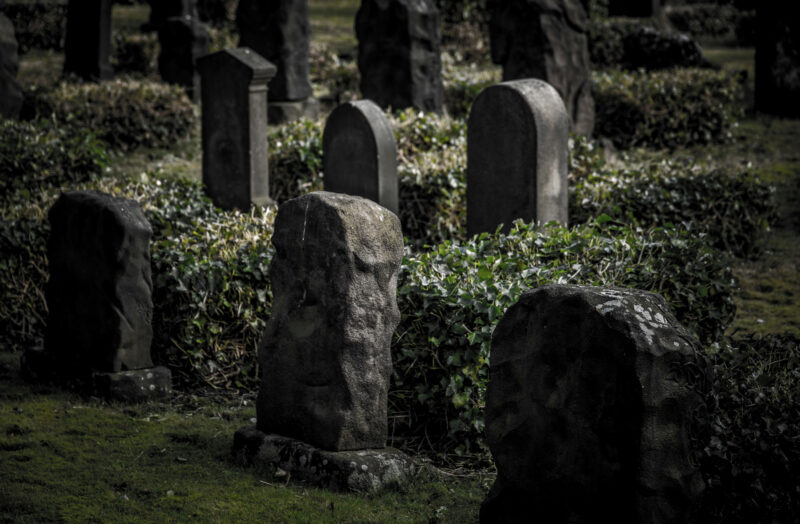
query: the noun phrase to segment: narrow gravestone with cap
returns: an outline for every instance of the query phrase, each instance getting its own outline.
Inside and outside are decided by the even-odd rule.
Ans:
[[[250,48],[265,58],[277,67],[277,73],[269,84],[270,99],[269,108],[269,122],[276,124],[304,117],[315,118],[319,112],[319,101],[312,97],[313,93],[309,75],[310,31],[307,0],[239,0],[236,12],[236,22],[240,35],[239,46]]]
[[[398,214],[398,204],[397,148],[392,127],[382,110],[370,100],[360,100],[339,105],[328,117],[323,134],[323,169],[325,190],[359,196],[369,199]]]
[[[85,80],[103,80],[112,77],[112,69],[110,63],[111,29],[111,8],[112,0],[70,0],[67,13],[67,26],[64,52],[65,56],[64,65],[64,73],[75,75]]]
[[[247,47],[220,51],[199,59],[198,66],[202,80],[202,109],[203,182],[214,204],[224,209],[236,208],[246,211],[252,204],[265,205],[272,203],[269,194],[267,123],[268,82],[276,73],[275,66]]]
[[[150,353],[152,334],[152,312],[150,254],[149,245],[152,231],[137,202],[95,192],[76,191],[62,194],[48,213],[51,230],[47,246],[47,253],[50,276],[45,289],[48,311],[44,350],[28,350],[23,357],[23,371],[31,378],[54,378],[58,380],[92,383],[96,393],[126,400],[137,400],[166,395],[171,389],[171,374],[167,368],[153,366]]]
[[[401,318],[396,302],[396,287],[404,245],[399,220],[392,212],[364,198],[328,192],[313,192],[284,203],[278,210],[272,241],[276,251],[270,269],[273,293],[273,308],[258,353],[263,374],[257,402],[257,428],[242,428],[234,437],[234,452],[246,461],[266,461],[280,466],[296,477],[337,489],[374,491],[403,480],[411,463],[405,455],[385,447],[388,434],[387,398],[392,366],[390,351],[392,335]]]
[[[757,8],[755,71],[755,106],[757,110],[774,115],[792,118],[800,117],[800,17],[795,6],[794,11],[780,2],[760,2]]]
[[[18,46],[13,24],[4,14],[0,13],[0,117],[9,118],[16,118],[19,114],[23,100],[23,94],[20,86],[16,79],[19,66]]]
[[[480,511],[481,522],[527,523],[535,513],[537,521],[588,523],[600,522],[677,523],[691,522],[705,486],[690,443],[703,431],[708,366],[698,341],[676,321],[663,297],[634,289],[557,285],[545,285],[524,294],[505,314],[492,335],[490,378],[486,395],[485,434],[499,474]]]
[[[554,88],[542,80],[530,79],[500,83],[484,89],[473,103],[468,120],[467,155],[467,229],[469,235],[494,231],[502,223],[508,231],[514,220],[567,223],[567,181],[569,122],[563,102]]]
[[[551,84],[562,97],[572,124],[572,132],[583,135],[591,135],[594,125],[595,112],[590,75],[590,62],[588,49],[587,16],[579,0],[490,0],[486,7],[490,14],[490,35],[492,61],[503,66],[503,81],[531,78],[539,79]]]
[[[158,31],[158,37],[160,48],[158,63],[159,74],[164,81],[185,87],[188,95],[195,100],[200,99],[200,76],[196,66],[197,60],[208,53],[209,45],[209,34],[208,29],[195,14],[186,14],[182,16],[168,18],[159,24]]]
[[[358,66],[361,76],[360,86],[363,97],[372,100],[383,108],[402,109],[410,106],[423,111],[441,113],[443,98],[440,51],[441,43],[440,14],[432,0],[362,0],[356,19],[356,33],[358,41]]]

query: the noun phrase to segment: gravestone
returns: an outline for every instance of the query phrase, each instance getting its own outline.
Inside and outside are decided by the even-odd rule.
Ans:
[[[45,289],[48,317],[43,350],[31,350],[25,353],[23,369],[29,377],[52,377],[64,380],[92,381],[96,391],[112,397],[134,400],[165,395],[171,390],[171,373],[165,368],[154,368],[150,355],[152,310],[150,256],[149,245],[152,231],[137,202],[90,191],[77,191],[62,194],[48,213],[51,230],[47,246],[47,254],[50,277]]]
[[[275,75],[276,67],[249,48],[227,49],[198,60],[198,69],[202,78],[202,108],[203,180],[207,191],[214,204],[224,209],[238,208],[245,211],[252,205],[270,205],[269,187],[267,124],[268,82]]]
[[[591,88],[587,17],[583,7],[578,0],[490,0],[487,6],[490,17],[490,32],[491,54],[494,63],[503,65],[503,81],[530,78],[536,78],[551,84],[558,92],[564,101],[575,133],[590,136],[594,126],[595,114]]]
[[[757,17],[755,68],[755,104],[756,110],[774,115],[793,118],[800,117],[800,17],[790,8],[779,2],[761,2],[757,8]]]
[[[323,166],[325,190],[368,198],[398,215],[398,198],[397,149],[393,130],[383,111],[374,102],[367,100],[360,100],[340,105],[332,112],[327,120],[323,135]]]
[[[168,18],[159,24],[158,35],[160,50],[158,61],[159,74],[164,81],[185,87],[190,98],[197,101],[200,97],[200,76],[196,66],[197,60],[208,53],[209,43],[209,36],[208,29],[197,17],[189,15]]]
[[[537,521],[587,523],[602,522],[689,523],[705,485],[692,457],[691,439],[705,415],[704,393],[707,365],[698,342],[676,320],[662,296],[633,289],[546,285],[524,294],[499,322],[492,337],[490,378],[486,399],[486,435],[499,475],[480,511],[481,522],[528,522],[535,513]]]
[[[269,108],[269,121],[276,124],[304,117],[315,118],[319,112],[319,102],[312,98],[313,92],[309,76],[310,27],[307,0],[239,0],[236,12],[236,22],[240,35],[239,46],[252,49],[277,67],[277,73],[269,84],[270,99]]]
[[[18,117],[23,101],[23,94],[20,86],[16,79],[19,65],[18,47],[13,24],[4,14],[0,13],[0,117],[14,119]]]
[[[358,67],[361,75],[360,88],[364,98],[372,100],[383,108],[401,109],[411,107],[424,111],[442,113],[443,91],[440,54],[441,42],[440,13],[432,0],[362,0],[356,19],[356,33],[358,41]]]
[[[110,63],[111,29],[111,0],[70,0],[67,13],[67,24],[64,53],[64,74],[73,74],[85,80],[103,80],[112,77],[112,69]]]
[[[653,17],[658,16],[661,12],[661,0],[608,0],[608,12],[609,16],[633,17]]]
[[[467,229],[469,235],[494,231],[502,222],[504,231],[508,231],[514,220],[567,223],[567,181],[569,122],[563,102],[554,88],[542,80],[531,79],[506,82],[485,88],[473,103],[468,120],[467,141]]]
[[[150,15],[148,25],[142,29],[151,30],[156,30],[170,18],[188,16],[198,19],[198,13],[197,0],[147,0],[150,7]]]

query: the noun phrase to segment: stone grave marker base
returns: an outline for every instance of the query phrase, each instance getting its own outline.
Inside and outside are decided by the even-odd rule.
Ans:
[[[390,448],[334,452],[323,450],[297,440],[273,434],[266,434],[258,430],[253,425],[239,430],[234,435],[233,453],[234,459],[238,464],[262,466],[270,469],[279,468],[287,472],[291,478],[302,480],[315,486],[340,491],[366,492],[374,493],[388,489],[399,489],[415,474],[415,466],[411,458],[398,450]]]
[[[309,99],[297,101],[280,101],[278,102],[270,100],[268,103],[268,123],[271,125],[276,125],[292,121],[298,120],[303,117],[310,119],[316,119],[320,113],[320,103],[318,99],[310,98]]]

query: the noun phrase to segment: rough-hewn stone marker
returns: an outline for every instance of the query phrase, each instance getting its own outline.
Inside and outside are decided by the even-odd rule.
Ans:
[[[323,166],[325,190],[367,198],[398,214],[398,203],[397,149],[392,127],[382,110],[375,104],[367,99],[341,104],[332,112],[327,120],[323,136]]]
[[[267,135],[267,84],[276,72],[275,66],[249,48],[227,49],[198,60],[198,66],[202,79],[202,108],[203,179],[207,192],[217,206],[227,209],[236,208],[247,211],[251,204],[263,205],[270,204]]]
[[[160,50],[158,61],[159,74],[164,81],[185,87],[190,97],[197,101],[200,96],[200,76],[196,66],[197,60],[208,53],[209,39],[208,28],[200,21],[198,17],[187,14],[182,16],[168,18],[159,24],[158,35]]]
[[[658,16],[661,11],[661,0],[609,0],[608,5],[608,16],[646,17],[651,17]]]
[[[64,68],[64,74],[73,74],[85,80],[101,80],[110,78],[113,74],[110,62],[111,30],[111,0],[70,0],[68,5],[67,26],[64,51],[65,55]]]
[[[252,49],[277,67],[277,73],[269,84],[270,99],[269,104],[269,121],[276,124],[306,116],[314,119],[319,111],[319,102],[312,97],[313,92],[309,76],[309,61],[310,27],[307,0],[239,0],[236,13],[236,22],[240,35],[239,46]]]
[[[755,106],[758,111],[786,117],[800,117],[800,18],[797,14],[796,6],[792,9],[780,2],[760,2],[757,9],[757,16],[755,70]]]
[[[587,31],[587,16],[579,0],[490,0],[487,8],[490,14],[490,37],[492,61],[503,66],[503,81],[534,78],[546,81],[556,89],[564,101],[575,133],[589,136],[594,126],[594,103],[591,92],[590,67]]]
[[[23,102],[23,94],[21,88],[16,79],[19,66],[18,46],[13,24],[4,14],[0,13],[0,117],[9,118],[17,118]]]
[[[467,228],[470,235],[485,232],[493,232],[502,223],[506,232],[514,220],[567,223],[567,181],[569,122],[563,102],[553,87],[540,80],[528,79],[501,83],[484,89],[473,103],[468,121],[467,170]]]
[[[358,65],[361,76],[360,88],[364,98],[372,100],[383,108],[402,109],[410,106],[425,111],[441,113],[443,96],[440,50],[441,43],[440,14],[432,0],[362,0],[356,19],[356,32],[358,40]]]
[[[47,247],[50,277],[45,289],[48,311],[44,350],[26,352],[24,369],[29,376],[50,376],[70,380],[93,380],[96,388],[103,393],[132,400],[162,395],[171,390],[170,372],[165,368],[154,368],[150,355],[152,310],[150,256],[149,245],[152,231],[137,202],[100,193],[83,191],[63,193],[49,213],[51,231]]]
[[[631,289],[549,285],[524,294],[499,322],[492,337],[490,380],[486,400],[486,437],[498,470],[498,478],[481,509],[481,522],[529,522],[533,513],[540,522],[600,522],[687,523],[705,485],[692,457],[690,439],[705,411],[702,395],[707,367],[698,342],[675,320],[662,296]]]

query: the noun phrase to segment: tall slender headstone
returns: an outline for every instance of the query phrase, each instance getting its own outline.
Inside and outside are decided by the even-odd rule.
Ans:
[[[467,230],[470,235],[485,232],[493,232],[502,223],[507,232],[514,220],[567,223],[567,181],[569,122],[563,102],[554,88],[541,80],[529,79],[501,83],[484,89],[473,103],[468,120],[467,153]]]
[[[661,12],[661,0],[608,0],[608,12],[609,16],[635,17],[653,17],[658,16]]]
[[[356,33],[358,40],[358,65],[361,76],[360,88],[364,98],[372,100],[383,108],[402,109],[410,106],[423,111],[441,113],[443,98],[440,51],[441,45],[440,14],[432,0],[362,0],[356,19]]]
[[[247,210],[252,204],[265,205],[272,202],[269,196],[269,184],[267,126],[268,82],[275,75],[276,67],[248,47],[224,50],[202,58],[197,62],[202,79],[202,109],[203,179],[206,189],[214,204],[225,209],[236,208]]]
[[[160,23],[158,29],[158,36],[160,47],[158,62],[159,74],[164,81],[185,87],[189,96],[196,101],[200,98],[200,76],[196,66],[198,59],[208,54],[209,42],[209,35],[208,28],[200,21],[198,17],[188,14],[181,16],[168,18]]]
[[[239,46],[252,49],[277,67],[277,73],[269,84],[270,99],[269,110],[269,122],[280,123],[306,116],[314,119],[319,113],[319,102],[312,98],[313,94],[309,73],[310,31],[307,0],[239,0],[236,13],[236,22],[240,35]]]
[[[633,289],[547,285],[526,293],[502,317],[492,336],[490,379],[487,389],[485,422],[487,441],[497,468],[497,479],[481,509],[480,522],[530,523],[532,514],[540,522],[630,522],[653,524],[692,522],[705,484],[694,459],[691,442],[704,422],[707,362],[698,341],[678,323],[662,296]]]
[[[112,77],[112,69],[110,63],[111,29],[111,10],[112,0],[70,0],[67,13],[67,27],[65,41],[65,50],[64,73],[76,75],[85,80],[103,80]]]
[[[367,100],[360,100],[339,105],[328,117],[323,135],[323,166],[325,190],[328,191],[364,197],[377,203],[397,214],[399,207],[398,200],[397,149],[393,130],[383,111],[374,102]]]
[[[795,7],[793,16],[791,8],[779,2],[760,2],[757,8],[756,52],[755,61],[755,106],[758,111],[785,117],[800,117],[800,20]]]
[[[489,0],[487,7],[490,17],[490,33],[492,62],[503,66],[503,81],[528,78],[536,78],[551,84],[562,97],[571,121],[573,131],[578,134],[591,135],[594,125],[595,114],[590,75],[590,61],[588,47],[587,15],[579,0]]]
[[[17,118],[23,102],[23,94],[20,86],[16,79],[19,66],[18,46],[13,24],[4,14],[0,13],[0,117],[9,118]]]

